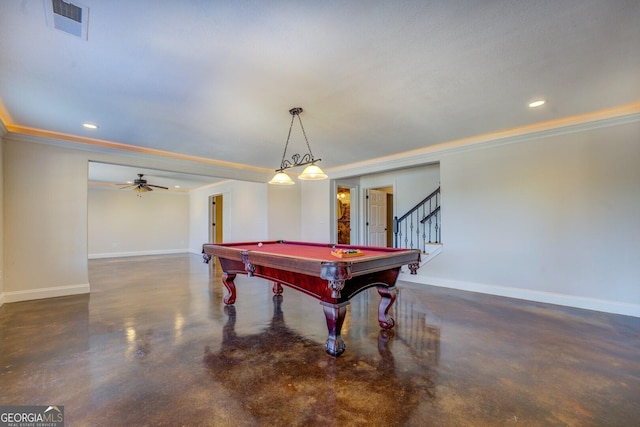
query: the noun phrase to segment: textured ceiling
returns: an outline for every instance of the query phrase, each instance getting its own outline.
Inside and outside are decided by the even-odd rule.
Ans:
[[[321,166],[329,168],[440,143],[640,102],[640,2],[636,0],[490,1],[229,1],[81,0],[90,10],[86,41],[47,26],[46,0],[0,1],[0,117],[8,128],[36,129],[272,169],[279,165],[291,118],[289,108],[303,106],[302,120],[315,156],[323,159]],[[290,150],[303,151],[304,140],[295,126]],[[538,96],[548,100],[547,105],[537,110],[528,109],[527,103]],[[101,126],[95,131],[83,129],[81,123],[89,121]]]

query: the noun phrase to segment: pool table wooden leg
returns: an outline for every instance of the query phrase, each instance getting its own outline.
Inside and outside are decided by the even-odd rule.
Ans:
[[[397,296],[397,289],[394,287],[389,288],[380,286],[377,290],[381,297],[378,313],[378,317],[379,325],[382,329],[390,329],[394,327],[395,323],[394,319],[388,315],[389,310],[395,301]]]
[[[236,289],[234,281],[236,274],[230,273],[223,273],[222,281],[229,293],[224,297],[224,303],[228,305],[234,304],[236,299]]]
[[[283,292],[283,288],[280,282],[274,281],[273,284],[272,291],[274,294],[275,295],[281,295]]]
[[[328,331],[328,338],[325,344],[325,349],[328,354],[334,357],[337,357],[345,351],[346,346],[341,336],[341,329],[345,319],[346,313],[346,306],[350,303],[337,304],[328,304],[322,303],[326,319]]]

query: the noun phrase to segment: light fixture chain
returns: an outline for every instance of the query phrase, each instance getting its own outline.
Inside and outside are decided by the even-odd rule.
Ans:
[[[315,160],[311,150],[309,142],[307,138],[305,130],[303,126],[302,121],[299,115],[300,114],[297,114],[302,132],[306,142],[307,148],[308,146],[309,153],[311,156],[311,160],[313,161]]]
[[[269,183],[279,184],[283,185],[293,183],[284,171],[290,168],[309,165],[298,177],[303,180],[311,180],[324,179],[328,176],[315,164],[322,159],[315,159],[312,152],[308,138],[299,114],[304,110],[299,107],[294,107],[288,111],[292,116],[292,118],[280,166],[280,168],[276,169],[277,175]],[[291,136],[294,120],[294,116],[298,116],[299,123],[304,137],[308,152],[303,155],[296,153],[291,156],[291,161],[287,159],[287,152],[288,146]]]
[[[288,134],[284,150],[283,155],[281,162],[281,169],[285,167],[285,163],[286,153],[289,141],[295,116],[292,113],[292,119],[290,124],[290,128]],[[304,134],[304,129],[303,132]]]

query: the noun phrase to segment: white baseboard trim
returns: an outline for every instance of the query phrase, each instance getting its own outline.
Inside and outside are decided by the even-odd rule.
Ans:
[[[49,298],[90,293],[90,283],[84,284],[52,287],[9,292],[4,292],[3,296],[5,303],[9,303]]]
[[[88,254],[88,259],[114,258],[121,257],[145,256],[152,255],[162,255],[171,254],[190,253],[189,249],[183,249],[156,250],[142,251],[116,252],[104,253],[100,253]]]
[[[607,300],[546,292],[524,289],[513,288],[479,283],[454,280],[428,276],[415,275],[411,275],[407,273],[401,273],[398,280],[414,283],[441,287],[505,297],[531,301],[559,305],[602,312],[636,317],[640,317],[640,304],[633,304]]]

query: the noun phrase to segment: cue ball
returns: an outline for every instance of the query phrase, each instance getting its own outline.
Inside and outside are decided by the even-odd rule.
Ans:
[[[264,244],[260,242],[259,244],[258,242],[258,247],[262,247],[263,245]]]

